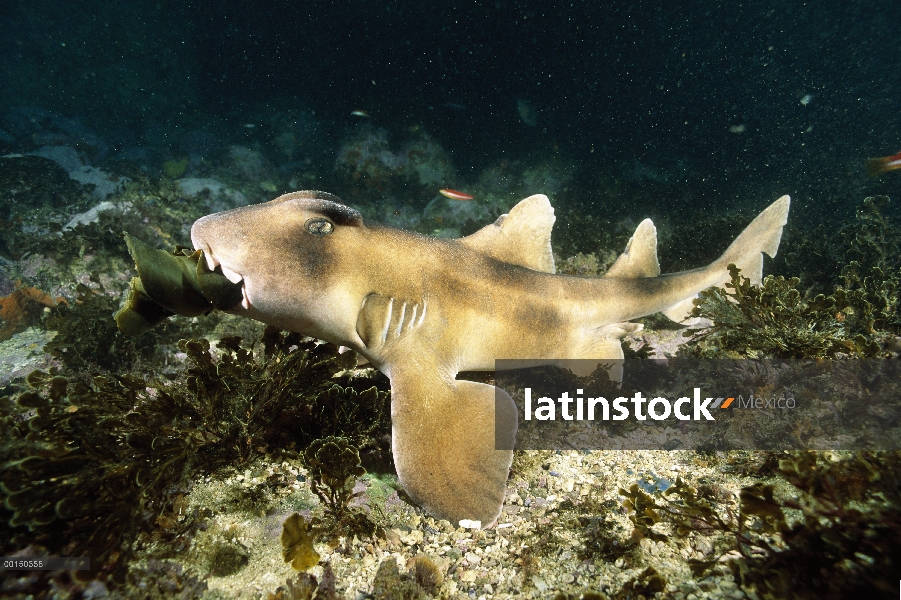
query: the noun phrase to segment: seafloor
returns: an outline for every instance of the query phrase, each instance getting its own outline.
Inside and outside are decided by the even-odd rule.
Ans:
[[[183,134],[180,151],[160,156],[150,147],[113,155],[83,124],[47,111],[23,108],[9,114],[0,167],[0,309],[1,460],[3,464],[0,548],[6,557],[88,553],[94,561],[91,573],[3,571],[0,594],[17,598],[427,598],[694,598],[845,597],[851,593],[888,594],[897,584],[901,546],[898,455],[894,452],[697,450],[517,451],[499,524],[485,531],[435,520],[405,500],[392,471],[387,417],[388,381],[372,370],[345,363],[331,347],[284,337],[249,321],[217,313],[195,319],[176,317],[153,332],[130,340],[116,331],[112,316],[136,270],[120,234],[124,231],[162,249],[188,244],[189,224],[204,214],[273,198],[283,191],[313,188],[334,192],[372,219],[434,235],[458,238],[493,220],[527,194],[546,193],[558,211],[554,247],[559,273],[600,277],[623,248],[636,223],[652,211],[659,228],[664,271],[697,267],[714,258],[753,215],[775,198],[747,198],[744,210],[692,210],[683,175],[626,164],[593,174],[591,190],[562,157],[500,161],[467,178],[474,201],[454,201],[436,193],[457,177],[447,152],[422,129],[395,138],[367,121],[350,130],[328,166],[303,161],[317,122],[303,111],[263,115],[275,144],[263,145],[249,132],[224,144],[198,130]],[[859,199],[856,216],[819,230],[789,222],[780,259],[766,267],[790,278],[768,279],[762,288],[735,286],[731,296],[705,295],[692,330],[658,316],[644,318],[645,330],[625,341],[628,357],[894,359],[898,352],[899,235],[883,198]],[[283,523],[295,512],[312,528],[301,573],[285,560]],[[348,451],[350,475],[334,479],[314,460],[324,437]],[[887,428],[897,426],[897,407],[889,405],[878,416]],[[816,423],[805,423],[799,441],[816,436]]]

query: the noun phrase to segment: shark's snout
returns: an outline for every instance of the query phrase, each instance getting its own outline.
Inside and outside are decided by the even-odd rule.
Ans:
[[[211,271],[221,274],[233,284],[241,284],[242,299],[239,305],[238,304],[227,310],[236,310],[240,308],[247,309],[250,307],[250,303],[243,275],[237,271],[222,262],[216,252],[216,251],[207,240],[204,234],[205,226],[210,217],[205,217],[198,220],[192,225],[191,232],[191,238],[194,249],[202,251],[207,268]]]
[[[209,245],[205,240],[203,234],[204,224],[208,217],[204,217],[192,223],[190,234],[192,244],[195,250],[202,250],[209,269],[214,270],[219,263],[213,258],[213,254]]]

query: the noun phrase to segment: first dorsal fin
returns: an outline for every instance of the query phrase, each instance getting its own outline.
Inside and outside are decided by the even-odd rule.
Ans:
[[[548,273],[556,273],[550,242],[552,228],[555,221],[554,211],[546,195],[538,194],[524,199],[511,209],[509,213],[498,218],[497,221],[460,240],[466,246],[501,261]]]
[[[650,219],[645,219],[639,225],[627,244],[624,251],[607,271],[604,277],[629,278],[641,278],[656,277],[661,273],[657,255],[657,241],[656,228]]]

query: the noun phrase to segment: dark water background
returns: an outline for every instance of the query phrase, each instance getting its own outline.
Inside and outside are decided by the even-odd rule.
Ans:
[[[794,195],[793,214],[821,220],[848,217],[865,195],[897,191],[898,173],[868,180],[863,171],[864,159],[901,151],[901,92],[897,48],[901,32],[901,4],[893,1],[735,2],[360,2],[105,0],[28,1],[6,0],[0,4],[0,116],[15,107],[34,106],[80,120],[110,143],[110,156],[141,144],[174,142],[180,131],[200,128],[221,138],[267,140],[265,128],[241,129],[242,124],[258,122],[260,113],[288,108],[314,109],[318,125],[312,161],[328,169],[344,132],[357,124],[350,111],[365,109],[377,125],[396,135],[413,125],[425,129],[451,154],[458,171],[475,173],[500,157],[527,158],[537,164],[551,156],[579,168],[572,202],[589,201],[596,172],[615,164],[636,164],[679,181],[680,192],[699,208],[731,207],[754,200],[754,211],[783,192]],[[516,111],[519,100],[533,109],[537,125],[528,126]]]

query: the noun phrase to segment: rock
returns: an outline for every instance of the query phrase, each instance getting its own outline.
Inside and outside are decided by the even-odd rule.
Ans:
[[[9,155],[0,158],[0,218],[7,219],[17,213],[23,217],[32,216],[37,209],[61,210],[70,206],[83,199],[83,190],[76,182],[72,181],[66,171],[54,160],[38,156]]]
[[[541,593],[546,592],[549,588],[548,584],[541,578],[537,575],[533,575],[531,579],[537,590]]]
[[[31,327],[13,336],[9,339],[0,343],[0,386],[4,386],[13,380],[25,376],[33,370],[46,370],[51,364],[50,356],[43,352],[44,345],[49,342],[56,336],[56,332],[43,330],[37,327]]]
[[[52,160],[69,172],[79,169],[84,165],[76,150],[68,146],[44,146],[35,151],[28,153],[28,155],[39,156]]]
[[[210,200],[207,205],[212,212],[219,212],[246,205],[250,202],[242,192],[231,189],[218,180],[210,178],[184,178],[177,181],[182,194],[188,197],[197,197],[208,193]]]
[[[106,141],[87,127],[78,118],[70,119],[42,108],[25,106],[11,108],[5,117],[5,126],[12,135],[21,140],[27,139],[30,144],[78,147],[88,152],[95,158],[104,158],[110,148]]]
[[[91,193],[98,199],[104,199],[122,190],[129,179],[124,177],[119,177],[108,172],[89,166],[83,166],[69,172],[70,178],[84,185],[94,186]]]
[[[108,211],[117,211],[124,212],[131,208],[132,204],[128,202],[118,203],[104,201],[85,212],[74,215],[65,225],[63,229],[71,229],[79,225],[86,225],[98,221],[100,213]]]

